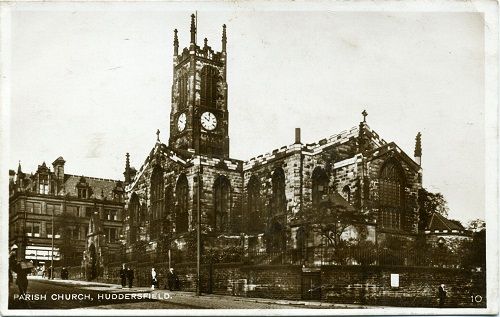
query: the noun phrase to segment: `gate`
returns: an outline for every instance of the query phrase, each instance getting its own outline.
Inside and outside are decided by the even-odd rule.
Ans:
[[[321,272],[302,272],[301,280],[301,284],[302,294],[301,298],[305,300],[321,300]]]

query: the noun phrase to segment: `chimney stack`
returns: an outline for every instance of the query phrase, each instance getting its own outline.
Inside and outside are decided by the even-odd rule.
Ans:
[[[295,144],[301,144],[301,132],[300,128],[295,128]]]

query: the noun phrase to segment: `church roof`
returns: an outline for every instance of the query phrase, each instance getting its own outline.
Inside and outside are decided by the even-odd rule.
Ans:
[[[428,225],[425,229],[426,230],[430,230],[431,232],[448,230],[450,231],[454,230],[459,231],[464,231],[465,229],[461,224],[460,222],[455,220],[451,220],[436,212],[432,214],[432,215]]]

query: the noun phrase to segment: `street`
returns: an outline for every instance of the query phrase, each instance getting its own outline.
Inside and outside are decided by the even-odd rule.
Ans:
[[[228,296],[208,295],[197,297],[192,293],[186,292],[171,292],[164,290],[152,290],[148,288],[143,288],[122,289],[119,285],[67,280],[50,280],[30,277],[29,281],[28,294],[26,300],[19,299],[17,288],[13,283],[10,287],[9,296],[9,309],[75,309],[79,308],[98,309],[273,309],[296,308],[346,308],[326,306],[322,304],[308,306],[304,303],[289,301],[254,299]]]

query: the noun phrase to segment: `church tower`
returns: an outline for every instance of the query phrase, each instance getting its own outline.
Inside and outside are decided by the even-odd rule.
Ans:
[[[199,46],[196,42],[197,27],[194,13],[191,17],[190,45],[179,52],[179,43],[177,30],[174,30],[173,81],[172,88],[172,101],[170,119],[170,133],[169,146],[175,149],[192,151],[197,154],[227,158],[229,157],[228,114],[227,105],[226,58],[226,26],[223,24],[222,37],[222,51],[216,52],[208,45],[208,41],[205,37],[203,46]]]

